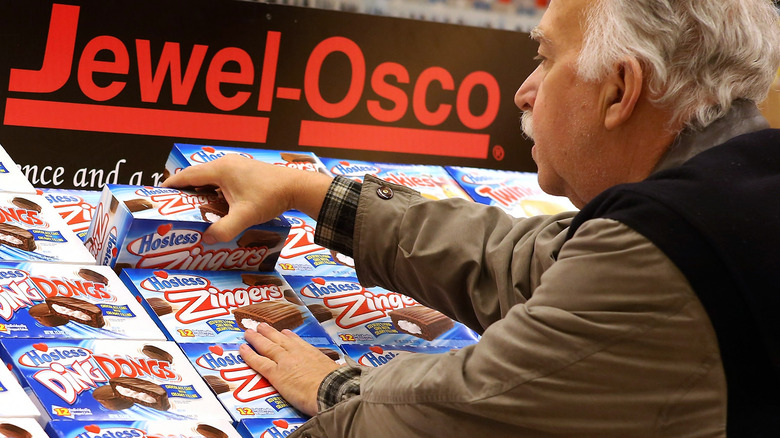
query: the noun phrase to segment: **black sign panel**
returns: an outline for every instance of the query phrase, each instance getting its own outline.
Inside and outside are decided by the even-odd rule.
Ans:
[[[80,0],[64,2],[3,0],[0,4],[2,63],[0,67],[0,142],[35,186],[97,189],[107,182],[156,185],[172,143],[181,142],[266,149],[309,150],[326,157],[407,163],[453,165],[534,171],[529,143],[521,137],[513,94],[531,70],[535,45],[522,33],[232,0],[136,0],[128,1]]]

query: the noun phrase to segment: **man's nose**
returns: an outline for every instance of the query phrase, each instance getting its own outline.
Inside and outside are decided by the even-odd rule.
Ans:
[[[533,109],[535,102],[538,86],[536,83],[538,68],[527,78],[517,91],[514,98],[514,102],[519,109],[523,111],[528,111]]]

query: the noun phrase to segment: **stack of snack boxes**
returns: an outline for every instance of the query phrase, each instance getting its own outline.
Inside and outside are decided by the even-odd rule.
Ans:
[[[238,352],[245,331],[263,321],[278,329],[290,329],[337,362],[379,367],[402,355],[414,353],[441,353],[475,344],[480,337],[470,329],[404,295],[378,287],[365,288],[359,283],[351,258],[314,244],[315,220],[295,210],[286,212],[281,218],[248,230],[249,237],[211,248],[201,241],[203,231],[227,212],[227,205],[218,193],[108,184],[102,192],[35,188],[17,175],[14,184],[0,187],[0,219],[41,217],[47,228],[22,231],[0,227],[8,236],[0,246],[0,358],[16,376],[0,373],[0,395],[32,402],[15,404],[18,410],[0,412],[0,436],[83,438],[175,435],[181,437],[231,438],[257,436],[288,436],[308,419],[288,404],[264,378],[246,365]],[[165,166],[165,175],[230,154],[299,169],[361,180],[367,174],[410,187],[431,199],[460,198],[499,206],[517,216],[550,213],[574,207],[540,192],[534,174],[322,158],[308,152],[256,150],[205,145],[175,144]],[[506,206],[485,194],[489,184],[528,202],[508,202]],[[10,159],[0,155],[0,184],[4,184],[2,168],[19,171]],[[51,248],[75,242],[74,246],[58,252]]]

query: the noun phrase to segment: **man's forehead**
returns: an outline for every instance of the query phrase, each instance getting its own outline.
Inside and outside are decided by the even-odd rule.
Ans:
[[[556,0],[550,3],[548,8],[541,20],[539,25],[531,31],[531,38],[537,41],[541,44],[550,45],[567,45],[570,43],[577,45],[581,41],[584,18],[588,10],[594,3],[602,0]]]

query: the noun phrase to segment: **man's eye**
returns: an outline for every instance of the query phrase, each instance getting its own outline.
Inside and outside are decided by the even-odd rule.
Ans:
[[[547,58],[541,55],[538,55],[533,58],[539,65],[540,65],[544,64],[547,59]]]

